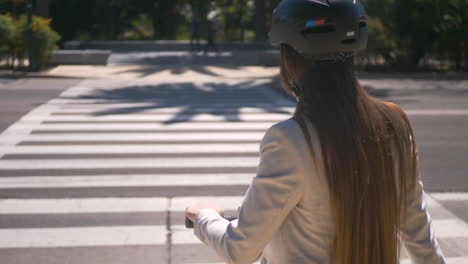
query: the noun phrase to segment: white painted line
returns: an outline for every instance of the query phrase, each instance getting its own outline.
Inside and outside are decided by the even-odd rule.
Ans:
[[[446,258],[447,264],[467,264],[468,262],[468,257],[456,257],[452,258]]]
[[[226,115],[222,114],[218,115],[203,114],[189,115],[175,115],[171,114],[165,115],[140,115],[136,114],[122,115],[101,115],[97,116],[89,115],[47,115],[45,116],[41,115],[29,116],[28,120],[35,118],[46,121],[63,122],[72,122],[95,121],[146,121],[162,122],[171,120],[172,121],[218,121],[223,122],[227,120],[256,121],[279,121],[284,120],[290,117],[290,114],[280,114],[264,113],[262,114],[246,114],[234,115],[230,114]]]
[[[190,262],[190,264],[226,264],[223,262],[208,262],[210,263],[206,262],[195,262],[197,263]],[[255,262],[251,263],[253,264],[261,264],[261,262],[257,261]],[[465,264],[467,263],[462,263]]]
[[[439,116],[444,115],[442,116],[449,115],[468,115],[468,109],[430,109],[424,110],[420,109],[422,110],[405,110],[405,113],[409,115],[416,116]]]
[[[203,244],[194,234],[194,233],[193,229],[188,229],[183,225],[172,225],[171,228],[171,241],[174,246],[181,245],[203,245]]]
[[[26,160],[0,160],[0,170],[11,169],[21,170],[48,169],[84,169],[113,168],[197,168],[201,167],[208,168],[239,167],[239,168],[248,167],[257,167],[259,160],[257,157],[225,157],[221,158],[213,157],[211,158],[149,158],[105,159],[48,159]]]
[[[252,174],[235,174],[226,173],[222,174],[205,174],[201,175],[185,174],[159,175],[115,175],[83,176],[34,176],[28,177],[4,176],[0,177],[0,189],[36,188],[76,188],[111,187],[160,187],[183,186],[214,186],[221,185],[225,186],[236,185],[250,185],[252,178],[256,175]]]
[[[468,262],[468,257],[455,257],[447,258],[446,256],[445,261],[446,259],[446,264],[467,264]],[[400,264],[413,264],[413,262],[408,258],[406,258],[402,260],[401,259]]]
[[[64,134],[32,134],[22,139],[25,141],[39,142],[58,141],[65,141],[69,142],[80,141],[127,141],[140,141],[144,140],[149,141],[153,140],[158,141],[165,141],[176,140],[181,142],[188,141],[204,140],[211,141],[217,141],[221,140],[226,141],[234,141],[245,140],[260,141],[265,133],[261,132],[240,132],[234,133],[220,132],[212,133],[206,132],[208,133],[169,133],[165,134],[145,133],[109,133],[101,134],[103,133],[91,134],[70,133]]]
[[[206,262],[198,262],[194,263],[190,262],[190,264],[226,264],[223,262],[214,262],[216,263],[212,262],[208,262],[210,263]],[[251,264],[262,264],[258,261],[255,262]]]
[[[443,209],[443,206],[434,199],[431,194],[430,194],[426,192],[424,194],[424,199],[428,208],[433,208],[438,207],[438,208],[442,207]]]
[[[97,147],[97,144],[91,146],[87,145],[61,145],[57,146],[53,145],[42,145],[38,146],[34,145],[20,145],[13,147],[8,154],[130,154],[134,153],[143,154],[159,154],[178,153],[182,154],[199,153],[258,153],[259,148],[259,144],[252,144],[248,143],[240,144],[233,143],[231,144],[166,144],[162,145],[154,144],[117,145],[106,145],[102,147]]]
[[[170,209],[172,211],[185,211],[186,207],[193,203],[197,201],[208,201],[213,203],[219,206],[225,210],[232,210],[237,211],[245,198],[242,196],[204,196],[200,197],[199,195],[194,197],[176,197],[171,200],[171,204]]]
[[[223,113],[250,114],[257,113],[275,113],[280,111],[283,112],[293,113],[294,109],[293,107],[275,107],[267,108],[247,107],[235,108],[203,107],[199,108],[183,107],[150,108],[152,106],[147,104],[139,106],[143,109],[137,109],[133,112],[131,108],[139,108],[132,104],[126,107],[122,107],[122,105],[116,109],[116,108],[105,106],[104,107],[88,108],[81,109],[77,108],[66,108],[58,110],[53,114],[92,114],[96,112],[119,111],[123,111],[122,114],[126,114],[130,115],[142,113],[149,114],[168,114],[189,113],[217,113],[221,111]],[[149,108],[145,108],[146,105]]]
[[[56,115],[52,116],[41,114],[33,115],[41,119],[45,117],[50,121],[81,121],[86,119],[101,120],[117,120],[121,121],[126,120],[153,121],[165,121],[175,117],[182,120],[192,119],[198,121],[206,121],[230,119],[253,120],[280,120],[286,116],[290,116],[294,109],[290,107],[275,107],[271,106],[270,108],[276,111],[269,111],[268,108],[242,108],[238,109],[229,107],[225,108],[193,108],[183,112],[194,113],[194,115],[189,115],[173,116],[183,110],[175,110],[178,108],[147,109],[143,109],[138,111],[120,114],[97,115],[99,116],[87,115],[95,112],[104,111],[127,110],[124,108],[109,108],[109,107],[78,109],[74,108],[61,110],[53,113],[78,113],[75,115]],[[468,110],[464,109],[412,109],[404,111],[409,115],[421,116],[448,115],[468,115]],[[220,111],[228,111],[235,114],[216,114]],[[274,113],[279,110],[288,112],[286,113]],[[138,113],[152,113],[155,115],[143,114]],[[214,115],[209,114],[214,111]]]
[[[29,126],[25,127],[20,124],[24,121],[22,120],[27,120],[28,113],[26,116],[24,116],[18,121],[3,131],[0,135],[0,158],[18,143],[27,135],[31,132],[34,127],[39,127],[41,120],[39,119],[31,121],[28,121],[28,125]],[[30,114],[45,115],[49,114],[51,112],[55,111],[57,107],[46,105],[41,105],[30,111]]]
[[[453,193],[431,193],[430,195],[435,199],[439,201],[467,201],[468,203],[468,193],[464,192],[455,192]]]
[[[0,248],[31,248],[68,247],[103,246],[123,246],[146,245],[164,245],[166,238],[166,226],[113,226],[111,227],[85,227],[63,228],[41,228],[19,229],[0,229]]]
[[[167,211],[168,202],[168,198],[82,198],[78,199],[0,199],[0,214],[66,214],[89,213],[117,213],[140,212],[163,212]]]
[[[226,129],[238,130],[249,129],[266,130],[275,123],[273,122],[219,122],[207,123],[199,122],[189,123],[191,122],[181,123],[164,124],[158,123],[116,123],[68,124],[58,124],[48,123],[37,125],[39,124],[21,123],[23,122],[17,123],[18,127],[29,131],[33,129],[45,131],[77,130],[83,131],[116,130],[155,130],[159,131],[174,130],[179,130],[183,133],[183,130],[197,130]]]
[[[103,107],[103,106],[110,107],[139,107],[137,106],[146,107],[163,108],[170,107],[178,107],[188,105],[192,108],[215,107],[222,109],[225,108],[233,108],[254,107],[258,108],[285,107],[293,107],[293,103],[287,100],[281,100],[281,102],[263,103],[243,103],[241,102],[237,103],[233,102],[215,103],[211,101],[207,101],[202,103],[192,103],[185,100],[178,103],[170,102],[166,103],[164,100],[152,99],[143,99],[138,103],[126,103],[121,100],[95,99],[83,99],[79,98],[73,99],[66,99],[56,98],[49,101],[49,104],[54,104],[65,105],[76,108]]]
[[[46,116],[53,112],[57,111],[62,105],[60,104],[50,104],[51,99],[48,103],[41,105],[37,107],[32,110],[18,121],[3,131],[0,135],[0,158],[18,143],[22,140],[23,136],[29,135],[33,128],[39,126],[42,119],[33,118],[33,120],[28,120],[29,116]],[[23,122],[29,123],[27,127],[22,126]],[[65,94],[65,93],[72,88],[62,92],[61,95]]]
[[[440,238],[451,237],[467,237],[468,239],[468,224],[457,218],[452,218],[454,219],[449,219],[433,220],[433,223],[436,237],[442,237]]]
[[[445,208],[443,204],[441,204],[432,194],[434,193],[425,193],[425,200],[429,211],[435,209],[433,210],[437,210],[439,214],[442,214],[446,216],[446,218],[449,217],[454,219],[458,219],[463,222],[461,219],[460,219],[454,214],[449,210]]]

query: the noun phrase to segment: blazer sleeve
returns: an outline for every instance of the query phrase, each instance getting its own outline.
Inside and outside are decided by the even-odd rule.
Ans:
[[[220,257],[228,263],[252,263],[261,256],[263,250],[289,213],[297,204],[302,196],[304,183],[304,165],[297,141],[279,126],[275,125],[268,129],[260,145],[260,162],[256,176],[249,187],[239,211],[238,219],[230,222],[222,218],[214,210],[208,209],[202,210],[197,216],[194,227],[195,235],[203,242],[215,250]]]
[[[405,228],[402,233],[403,243],[409,256],[414,264],[446,264],[444,257],[434,233],[431,217],[427,211],[427,207],[425,199],[425,194],[422,181],[419,180],[413,193],[410,197],[407,211],[406,224]]]

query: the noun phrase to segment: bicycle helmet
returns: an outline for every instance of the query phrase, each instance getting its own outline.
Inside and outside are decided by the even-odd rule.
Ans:
[[[363,6],[356,0],[282,0],[273,12],[272,25],[269,33],[269,37],[272,45],[276,46],[283,43],[291,46],[300,54],[318,61],[323,60],[325,61],[330,60],[335,61],[342,60],[353,55],[356,51],[366,49],[368,37],[367,18]]]

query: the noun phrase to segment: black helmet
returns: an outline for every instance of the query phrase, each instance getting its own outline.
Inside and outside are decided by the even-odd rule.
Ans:
[[[278,45],[282,43],[290,45],[299,53],[306,57],[310,57],[320,60],[326,60],[347,57],[354,54],[355,51],[361,50],[366,48],[368,38],[367,19],[363,6],[356,0],[282,0],[273,13],[272,25],[269,34],[272,45]]]

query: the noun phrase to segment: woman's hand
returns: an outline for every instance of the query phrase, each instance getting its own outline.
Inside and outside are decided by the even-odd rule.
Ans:
[[[204,201],[203,201],[192,204],[191,206],[187,207],[185,213],[186,217],[190,219],[193,223],[195,220],[199,212],[204,209],[212,209],[216,211],[222,217],[224,217],[224,210],[220,208],[216,205],[212,203]]]

